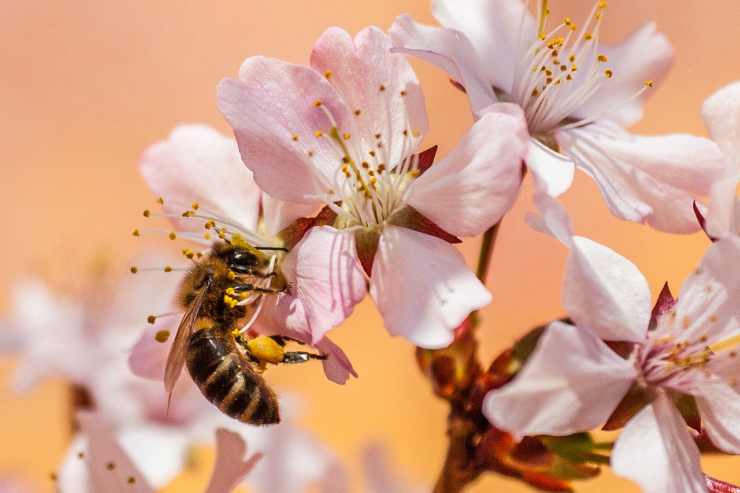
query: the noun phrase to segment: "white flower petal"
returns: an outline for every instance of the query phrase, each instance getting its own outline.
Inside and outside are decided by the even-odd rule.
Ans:
[[[611,465],[614,472],[638,483],[645,493],[707,493],[707,487],[701,470],[699,451],[688,431],[685,422],[669,398],[661,393],[651,405],[646,407],[630,420],[618,439],[612,452]]]
[[[476,114],[497,100],[491,84],[491,79],[486,75],[487,67],[478,56],[465,34],[455,30],[434,27],[418,24],[409,15],[401,15],[396,20],[389,31],[397,50],[401,52],[411,54],[437,66],[449,74],[452,79],[464,87],[468,96],[473,113]]]
[[[736,168],[740,168],[740,82],[734,82],[722,88],[705,101],[702,110],[702,114],[711,134],[712,138],[722,149],[727,159],[735,164]]]
[[[620,357],[590,331],[559,322],[553,322],[545,331],[528,361],[512,382],[499,389],[489,392],[484,400],[483,413],[495,427],[521,435],[563,435],[590,430],[604,423],[630,388],[636,376],[636,372],[632,365]]]
[[[490,303],[491,295],[468,267],[462,256],[454,246],[438,238],[401,227],[387,226],[382,233],[373,266],[370,284],[370,292],[384,320],[387,330],[393,335],[401,335],[416,345],[425,348],[442,348],[452,343],[454,329],[459,326],[470,313]]]
[[[655,89],[650,89],[638,98],[632,98],[644,85],[647,81],[652,81],[655,86],[664,79],[672,64],[674,51],[664,34],[657,32],[655,23],[649,22],[637,29],[622,44],[614,45],[599,44],[600,50],[608,56],[609,66],[614,68],[613,77],[601,86],[577,112],[574,116],[578,118],[602,117],[616,122],[623,126],[631,125],[642,119],[644,99]]]
[[[261,454],[255,454],[247,459],[247,445],[240,435],[232,431],[221,428],[216,431],[216,459],[211,478],[205,493],[230,493],[238,486],[261,458]]]
[[[545,193],[553,197],[557,197],[569,189],[573,182],[575,170],[575,166],[572,160],[566,157],[548,149],[542,144],[531,138],[526,159],[527,168],[532,172],[537,190]]]
[[[175,215],[173,222],[180,230],[200,230],[204,221],[180,217],[183,212],[190,209],[192,203],[198,203],[201,208],[221,218],[227,218],[241,228],[252,231],[256,228],[259,211],[260,191],[253,179],[252,174],[242,162],[236,142],[210,127],[203,125],[181,125],[174,129],[167,140],[161,141],[147,149],[141,159],[140,170],[146,182],[156,195],[163,198],[165,211]]]
[[[587,238],[572,235],[568,216],[563,207],[555,200],[544,194],[539,194],[535,197],[540,216],[529,216],[527,221],[537,229],[555,237],[571,249],[567,259],[563,293],[563,304],[568,314],[580,328],[595,330],[602,339],[639,342],[643,340],[647,331],[652,306],[650,289],[647,280],[633,263],[612,250]]]
[[[500,220],[512,205],[518,194],[522,176],[522,159],[527,148],[528,136],[522,111],[514,105],[495,104],[479,119],[462,139],[457,147],[413,182],[406,198],[406,202],[447,232],[457,236],[476,236]],[[507,106],[511,113],[497,110],[498,106]]]
[[[740,413],[740,395],[738,391],[717,377],[706,381],[699,388],[700,394],[695,397],[702,420],[702,426],[713,443],[720,449],[727,453],[740,454]]]
[[[469,0],[462,2],[455,0],[434,0],[432,4],[432,14],[445,27],[462,32],[469,38],[478,56],[486,62],[488,81],[500,89],[510,93],[513,83],[514,73],[522,53],[536,37],[536,21],[527,8],[527,3],[520,0]]]
[[[558,139],[562,152],[575,160],[577,165],[595,180],[605,198],[612,213],[621,218],[637,222],[645,222],[662,231],[677,233],[689,233],[697,230],[699,226],[693,211],[694,196],[708,194],[712,183],[721,176],[725,166],[723,158],[717,146],[709,140],[681,134],[650,137],[627,134],[615,126],[602,122],[581,128],[558,132]]]

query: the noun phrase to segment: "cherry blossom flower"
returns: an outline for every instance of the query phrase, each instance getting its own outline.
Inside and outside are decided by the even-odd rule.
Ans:
[[[289,291],[274,295],[266,295],[261,298],[250,328],[266,335],[283,335],[314,346],[329,357],[323,363],[325,373],[330,380],[341,384],[356,373],[344,352],[325,336],[312,341],[312,331],[325,332],[348,316],[354,303],[332,305],[325,301],[335,293],[339,296],[349,296],[364,291],[363,281],[359,277],[347,284],[341,284],[345,279],[335,273],[326,253],[304,238],[285,255],[279,249],[288,246],[279,234],[296,220],[315,211],[316,207],[278,201],[260,192],[253,180],[251,172],[242,165],[236,143],[209,127],[197,125],[183,125],[174,130],[168,140],[157,143],[146,151],[141,162],[141,171],[147,183],[155,193],[161,196],[165,213],[172,218],[178,236],[208,246],[220,236],[227,238],[240,237],[254,245],[273,248],[276,266],[289,282]],[[147,332],[139,343],[132,363],[137,374],[160,379],[163,349],[169,349],[171,341],[161,344],[156,337],[162,327],[157,326],[157,330]],[[304,267],[311,272],[314,290],[305,292],[296,287],[295,257],[302,259]],[[186,248],[185,254],[192,258],[193,252]]]
[[[121,492],[152,493],[156,491],[139,469],[127,452],[113,428],[102,415],[90,413],[79,413],[78,418],[81,428],[81,437],[74,442],[64,463],[58,485],[60,493],[116,493]],[[260,460],[261,454],[257,453],[247,458],[247,444],[237,433],[221,428],[216,431],[216,460],[211,478],[204,493],[229,493],[240,484]]]
[[[605,247],[585,238],[572,235],[563,209],[550,198],[539,197],[541,216],[532,220],[536,227],[553,235],[570,248],[563,301],[569,315],[575,325],[553,322],[542,336],[533,354],[511,383],[486,395],[483,412],[495,426],[523,435],[563,435],[592,429],[603,424],[631,388],[641,389],[650,397],[645,406],[630,419],[614,447],[611,460],[614,471],[639,483],[646,492],[662,493],[667,491],[706,492],[706,487],[699,463],[699,452],[674,401],[681,396],[693,396],[701,416],[703,429],[718,448],[729,453],[740,453],[740,434],[735,426],[740,418],[740,396],[737,385],[737,346],[740,341],[740,315],[737,302],[740,292],[740,238],[727,238],[713,244],[707,251],[699,267],[685,282],[677,301],[663,293],[651,316],[651,301],[647,281],[632,263]],[[621,356],[601,340],[630,341],[632,349],[627,358]]]
[[[554,197],[566,191],[572,184],[575,166],[595,180],[611,212],[622,219],[646,223],[659,230],[677,233],[693,232],[698,228],[692,209],[693,195],[706,195],[721,169],[721,160],[716,146],[707,140],[687,135],[641,136],[628,133],[623,129],[641,119],[644,95],[664,77],[672,62],[672,47],[651,22],[638,29],[620,45],[612,46],[600,43],[600,29],[606,15],[607,1],[598,0],[587,19],[580,27],[568,17],[554,27],[548,27],[549,0],[537,0],[536,19],[522,0],[433,0],[432,12],[443,28],[420,25],[407,15],[400,16],[389,31],[399,51],[415,55],[445,70],[467,93],[474,114],[479,118],[493,102],[506,101],[520,105],[527,120],[530,142],[526,163],[540,189]]]
[[[404,56],[392,53],[390,39],[379,29],[370,27],[353,38],[339,27],[327,30],[314,45],[309,68],[261,56],[250,57],[242,64],[238,79],[224,79],[219,88],[219,107],[235,132],[244,163],[254,172],[255,180],[264,191],[281,200],[327,208],[336,215],[331,224],[311,229],[304,239],[304,253],[296,255],[296,290],[306,293],[327,291],[317,284],[310,263],[315,255],[327,259],[347,285],[356,287],[349,296],[337,292],[319,302],[343,307],[358,302],[365,293],[365,275],[369,276],[369,290],[391,335],[401,335],[420,347],[441,348],[451,343],[453,330],[472,311],[490,303],[490,295],[465,264],[463,258],[450,242],[457,236],[475,236],[497,222],[512,204],[521,183],[521,164],[526,138],[521,110],[512,105],[500,104],[492,106],[444,159],[429,167],[429,153],[417,153],[428,126],[423,96],[418,81]],[[313,339],[320,339],[325,332],[313,326]]]
[[[727,161],[724,176],[713,185],[706,220],[706,229],[709,235],[714,238],[722,238],[727,236],[740,234],[740,200],[738,200],[738,183],[740,179],[740,82],[734,82],[720,90],[705,101],[702,112],[706,123],[710,130],[713,140],[720,146]]]

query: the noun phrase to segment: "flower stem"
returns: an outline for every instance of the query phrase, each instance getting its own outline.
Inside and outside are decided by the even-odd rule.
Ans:
[[[467,377],[459,380],[455,390],[446,397],[450,405],[447,426],[448,446],[443,467],[434,488],[434,493],[460,493],[471,483],[476,480],[485,469],[477,460],[474,443],[485,431],[487,425],[479,410],[467,410],[464,404],[472,391],[475,379],[481,373],[481,366],[477,351],[478,346],[473,329],[479,324],[478,312],[474,312],[470,314],[468,330],[459,331],[454,342],[446,349],[429,352],[429,360],[441,362],[451,355],[457,355],[457,365]],[[483,234],[476,273],[480,281],[485,285],[500,224],[500,220]]]
[[[485,285],[490,265],[490,260],[493,252],[501,221],[499,221],[486,231],[483,235],[476,273],[477,276]]]

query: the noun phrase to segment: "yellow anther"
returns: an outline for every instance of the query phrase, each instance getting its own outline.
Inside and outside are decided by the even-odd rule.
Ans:
[[[354,109],[354,115],[356,116],[360,116],[362,112],[361,111],[360,109],[356,109],[355,111]]]
[[[138,237],[140,236],[140,232],[139,229],[134,229],[132,233],[133,236]]]
[[[326,70],[324,73],[325,78],[330,79],[332,75],[333,75],[331,70]]]
[[[566,80],[570,81],[574,79],[573,78],[571,74],[569,74],[566,76]]]
[[[151,214],[150,210],[147,209],[142,212],[142,213],[144,217],[149,218]]]
[[[170,232],[168,236],[169,239],[171,240],[175,240],[177,237],[175,232]]]
[[[294,142],[299,140],[299,135],[297,134],[292,134],[292,137],[291,137]]]
[[[418,130],[413,130],[412,132],[412,136],[416,138],[420,137],[421,136],[421,132]]]
[[[223,300],[224,302],[228,307],[233,309],[233,308],[237,306],[238,302],[237,300],[228,295],[224,295]]]
[[[403,91],[400,91],[400,95],[403,97],[407,95],[407,92],[405,90],[401,90]]]
[[[186,248],[182,250],[182,254],[189,259],[192,259],[194,255],[194,252],[191,250],[187,248]]]
[[[163,270],[164,270],[165,273],[168,273],[173,271],[173,269],[172,267],[168,265],[169,266],[165,266]]]
[[[206,222],[204,226],[206,230],[207,229],[210,229],[215,227],[215,222],[212,220],[210,220]]]
[[[597,57],[597,60],[602,63],[604,63],[608,62],[608,58],[607,55],[601,54],[600,53]]]
[[[571,63],[575,62],[576,58],[576,56],[575,55],[571,55],[569,56],[569,60]]]
[[[644,84],[646,86],[644,87],[653,88],[655,83],[654,82],[653,80],[646,80]]]
[[[194,210],[198,210],[200,206],[198,202],[194,202],[191,204],[191,208]]]
[[[320,138],[323,136],[323,132],[318,130],[314,132],[315,137]]]
[[[192,217],[194,214],[194,212],[190,210],[187,210],[182,213],[182,217]]]
[[[381,84],[379,87],[379,91],[382,92],[384,92],[386,89],[385,85]]]
[[[308,157],[313,157],[314,155],[314,151],[310,150],[307,153]]]
[[[227,277],[231,280],[235,280],[237,276],[233,271],[229,271],[228,275]]]
[[[351,138],[351,134],[346,132],[342,134],[342,136],[344,140],[349,140]]]
[[[132,266],[130,267],[130,271],[132,274],[136,274],[138,272],[138,268],[136,266]]]
[[[612,78],[614,74],[612,70],[611,69],[606,69],[604,72],[604,74],[607,78],[611,79]]]
[[[161,197],[160,196],[157,200],[157,203],[161,204],[159,205],[164,205],[164,199]]]
[[[166,330],[160,330],[155,333],[155,334],[154,338],[157,342],[162,343],[166,342],[168,339],[170,335],[170,331]]]
[[[572,64],[570,69],[572,72],[576,72],[578,70],[578,66],[574,63],[575,64]]]
[[[587,33],[586,35],[585,33],[584,39],[587,41],[591,41],[593,39],[593,35],[591,33]]]
[[[230,296],[234,296],[236,295],[236,291],[231,287],[230,287],[226,289],[225,293]]]
[[[150,324],[154,324],[156,321],[156,316],[154,315],[149,315],[147,318],[147,322]]]
[[[314,106],[318,108],[322,106],[323,102],[322,104],[321,100],[317,100],[314,102]]]
[[[377,171],[380,173],[382,173],[384,172],[386,168],[385,164],[382,164],[382,163],[377,167]]]
[[[538,97],[540,94],[539,90],[536,87],[534,90],[533,88],[532,94],[531,92],[532,97]]]
[[[361,164],[362,168],[367,169],[369,168],[369,163],[367,161],[363,161]]]
[[[369,154],[371,157],[375,157],[376,155],[375,151],[371,150],[370,149]]]
[[[712,315],[709,317],[709,321],[713,323],[716,323],[718,321],[718,317],[716,315]]]
[[[404,136],[408,136],[409,133],[407,129],[404,129],[402,133],[403,133]]]
[[[561,65],[560,68],[561,72],[564,72],[568,70],[568,67],[565,65]]]
[[[409,172],[409,175],[414,178],[419,176],[420,174],[420,170],[418,169],[414,169]]]
[[[210,240],[211,238],[211,236],[209,232],[205,232],[203,235],[203,238],[206,240]]]

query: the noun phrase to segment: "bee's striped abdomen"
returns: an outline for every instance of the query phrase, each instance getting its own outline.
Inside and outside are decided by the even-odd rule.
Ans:
[[[267,386],[262,377],[255,372],[238,349],[231,335],[218,328],[197,330],[190,338],[187,351],[187,367],[192,378],[206,398],[228,416],[243,422],[253,424],[274,424],[279,422],[278,401],[273,391]]]

